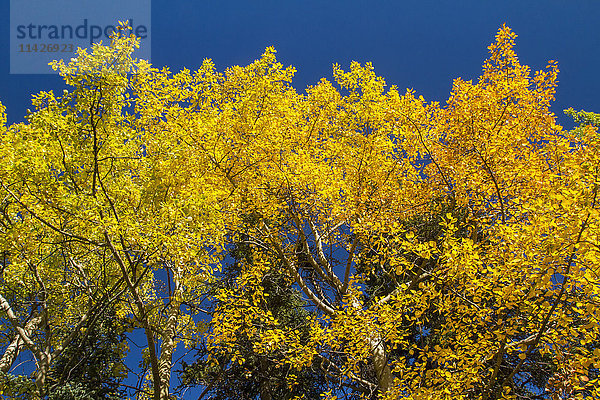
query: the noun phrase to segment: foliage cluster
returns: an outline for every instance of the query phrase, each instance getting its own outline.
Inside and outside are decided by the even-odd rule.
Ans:
[[[0,313],[0,390],[7,398],[114,399],[129,395],[138,399],[168,400],[184,396],[190,386],[201,385],[204,398],[273,398],[484,399],[579,399],[600,397],[600,205],[600,152],[597,114],[568,111],[580,125],[575,131],[563,130],[550,110],[557,83],[557,63],[534,73],[520,63],[514,51],[515,34],[507,27],[500,28],[478,81],[455,80],[447,103],[427,102],[409,89],[403,94],[375,74],[372,64],[351,63],[349,72],[335,64],[333,82],[323,79],[300,94],[291,85],[295,69],[278,64],[272,47],[247,67],[234,66],[220,74],[209,59],[196,72],[160,70],[131,56],[139,42],[121,27],[109,46],[95,45],[68,62],[52,63],[70,88],[61,95],[43,91],[33,97],[33,109],[25,122],[7,126],[4,108],[0,106]],[[133,352],[126,339],[133,330],[143,332],[146,341],[138,371],[125,361]],[[180,368],[174,356],[184,347],[197,357]],[[30,359],[31,375],[19,374],[15,360]],[[137,386],[126,382],[137,373]]]

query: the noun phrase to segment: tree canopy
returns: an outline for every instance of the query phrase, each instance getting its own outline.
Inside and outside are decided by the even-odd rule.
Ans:
[[[33,96],[33,109],[24,122],[6,126],[5,108],[0,106],[0,317],[0,391],[9,398],[112,399],[122,396],[160,400],[186,398],[185,389],[200,384],[203,398],[234,398],[521,399],[573,399],[600,396],[599,296],[600,292],[600,139],[594,114],[569,111],[580,125],[574,132],[561,128],[550,110],[557,84],[557,62],[536,73],[520,63],[514,50],[515,34],[505,25],[498,32],[478,80],[456,79],[446,103],[428,102],[412,90],[402,93],[375,74],[373,65],[353,62],[348,71],[334,64],[332,81],[323,79],[300,94],[291,84],[295,69],[278,63],[272,47],[247,67],[233,66],[220,73],[209,59],[196,72],[153,68],[148,62],[131,58],[138,41],[121,26],[109,45],[80,51],[70,62],[52,63],[70,88],[60,95],[44,91]],[[196,361],[179,366],[173,355],[185,347],[196,354]],[[131,348],[125,337],[143,331],[144,349]],[[29,375],[14,366],[18,357],[30,357]],[[137,351],[142,360],[138,369],[126,359]],[[138,386],[123,383],[136,374]]]

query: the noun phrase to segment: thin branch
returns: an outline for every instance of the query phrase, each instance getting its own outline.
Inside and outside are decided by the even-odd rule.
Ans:
[[[485,159],[479,150],[475,147],[473,147],[475,151],[479,156],[483,163],[486,171],[487,171],[491,178],[495,187],[498,198],[500,205],[501,210],[502,222],[505,223],[506,221],[506,216],[504,203],[499,186],[498,182],[493,172]]]
[[[81,236],[66,232],[55,226],[51,223],[44,219],[40,217],[34,212],[13,193],[4,183],[0,181],[0,186],[10,194],[13,199],[30,214],[36,219],[40,221],[43,224],[47,226],[51,229],[69,238],[78,240],[84,243],[92,244],[96,246],[101,246],[101,244],[92,240],[85,238]]]
[[[386,296],[380,299],[377,303],[379,305],[385,304],[387,302],[393,297],[404,291],[407,292],[417,289],[418,284],[422,282],[431,276],[431,273],[425,272],[420,275],[415,276],[408,287],[404,290],[399,287],[394,290]]]
[[[337,275],[334,274],[332,269],[324,253],[323,249],[322,240],[317,228],[311,219],[307,218],[310,227],[313,234],[315,238],[316,247],[319,263],[326,272],[330,280],[334,285],[337,289],[337,290],[341,292],[343,286]]]
[[[341,292],[342,296],[345,295],[348,288],[349,282],[349,278],[352,264],[355,251],[359,241],[358,240],[358,236],[355,236],[352,243],[349,251],[349,255],[347,260],[346,265],[344,276],[344,280]]]

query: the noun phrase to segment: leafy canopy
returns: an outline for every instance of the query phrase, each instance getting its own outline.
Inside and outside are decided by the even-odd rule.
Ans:
[[[10,372],[14,352],[27,351],[37,360],[31,381],[37,396],[46,397],[74,344],[89,346],[92,339],[104,346],[97,362],[126,352],[114,338],[132,328],[141,328],[147,337],[137,386],[129,389],[136,398],[170,399],[176,364],[172,357],[179,346],[200,349],[196,370],[185,368],[181,385],[204,384],[207,393],[228,379],[240,393],[245,385],[264,400],[286,392],[300,398],[307,377],[315,376],[310,391],[321,390],[325,398],[435,399],[568,399],[600,396],[599,297],[600,213],[598,194],[600,159],[595,115],[570,112],[582,126],[572,132],[561,129],[550,109],[556,89],[558,69],[556,61],[534,74],[519,62],[513,47],[516,35],[506,26],[499,29],[478,81],[455,80],[447,103],[429,103],[409,89],[403,94],[375,74],[372,64],[351,63],[349,71],[333,66],[334,83],[324,79],[300,94],[291,85],[294,69],[278,64],[272,47],[247,67],[234,66],[219,74],[209,59],[196,72],[160,70],[130,56],[138,41],[120,32],[109,46],[95,45],[90,53],[82,49],[70,63],[53,63],[71,89],[59,96],[47,91],[33,96],[34,110],[24,123],[7,126],[3,107],[0,111],[0,226],[3,257],[0,293],[4,374]],[[232,276],[221,267],[231,261],[226,250],[244,249]],[[103,311],[114,310],[116,323],[103,332]],[[236,379],[229,372],[242,370],[248,380]],[[116,382],[115,377],[101,376],[108,388]],[[213,304],[208,314],[202,313],[207,302]]]

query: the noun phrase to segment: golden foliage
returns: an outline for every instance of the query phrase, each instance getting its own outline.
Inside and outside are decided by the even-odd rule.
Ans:
[[[232,363],[244,363],[236,347],[240,337],[251,338],[256,354],[283,353],[280,365],[298,369],[319,365],[334,383],[349,386],[367,397],[379,391],[381,398],[441,399],[494,398],[517,399],[534,385],[526,380],[545,373],[547,398],[600,397],[599,309],[599,136],[591,126],[576,136],[558,126],[549,107],[554,98],[558,69],[555,61],[534,74],[518,60],[513,48],[516,35],[507,27],[500,28],[478,82],[455,79],[447,104],[429,103],[410,90],[402,95],[374,73],[373,65],[352,63],[348,72],[334,65],[334,83],[324,79],[300,94],[290,85],[295,70],[279,64],[271,47],[254,63],[218,73],[209,59],[195,73],[185,70],[175,74],[131,58],[136,39],[117,36],[110,47],[94,46],[90,54],[83,50],[68,65],[60,62],[53,65],[74,89],[59,96],[47,91],[34,96],[35,110],[25,123],[9,126],[0,139],[0,181],[4,214],[0,246],[11,258],[4,266],[1,294],[47,296],[46,312],[51,325],[78,327],[78,320],[95,307],[98,299],[87,292],[123,288],[123,295],[113,299],[120,316],[134,318],[165,346],[182,332],[194,337],[193,318],[179,306],[196,301],[226,261],[224,249],[241,240],[251,247],[252,261],[245,264],[233,290],[223,289],[215,297],[220,302],[211,322],[209,349],[230,352]],[[302,292],[316,316],[308,319],[309,337],[279,322],[265,305],[262,281],[265,274],[282,274]],[[161,288],[158,271],[168,272],[171,289]],[[160,329],[174,318],[181,322],[169,332]],[[368,287],[373,276],[385,283],[380,287]]]

